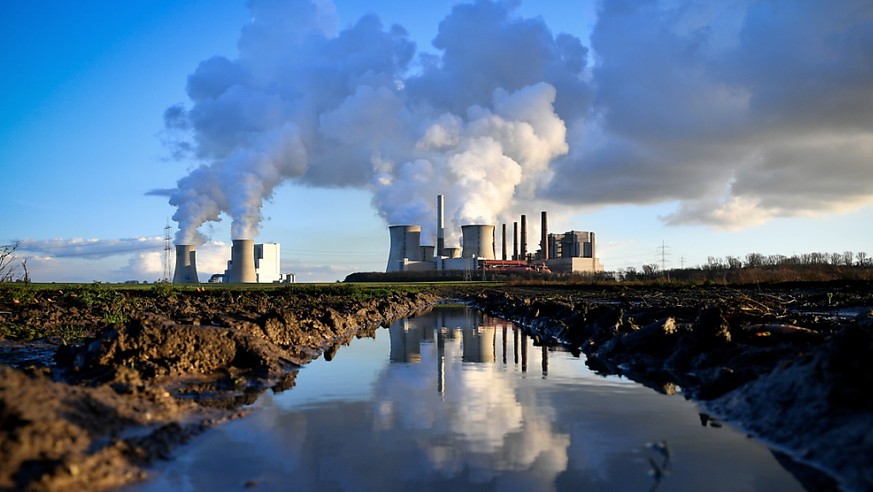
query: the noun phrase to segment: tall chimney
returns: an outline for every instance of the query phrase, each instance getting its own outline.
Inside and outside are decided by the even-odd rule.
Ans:
[[[542,210],[541,215],[541,244],[542,260],[549,260],[548,241],[548,233],[547,212]]]
[[[436,256],[443,256],[445,244],[444,243],[444,195],[437,195],[437,235]]]
[[[228,281],[232,283],[253,283],[257,282],[254,257],[254,240],[250,239],[235,239],[232,241],[231,262]]]
[[[188,283],[199,283],[196,267],[196,255],[195,246],[191,245],[176,245],[176,262],[173,279],[173,284]]]
[[[521,215],[521,230],[520,237],[521,235],[520,254],[520,260],[525,261],[527,260],[527,240],[526,219],[526,215]]]
[[[518,231],[518,222],[513,222],[513,251],[512,260],[518,260],[518,252],[519,254],[518,245],[519,240]]]
[[[504,224],[502,224],[502,260],[507,260],[507,226],[504,222]]]

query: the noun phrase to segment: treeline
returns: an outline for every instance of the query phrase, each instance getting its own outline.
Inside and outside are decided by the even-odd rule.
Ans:
[[[728,284],[770,283],[800,281],[864,280],[873,280],[873,260],[864,252],[846,251],[842,253],[809,253],[789,256],[781,255],[765,255],[758,253],[750,253],[741,258],[733,256],[719,257],[708,257],[706,264],[695,267],[661,271],[656,264],[643,265],[640,271],[630,267],[615,276],[619,281],[631,281],[663,279],[704,283],[710,282]]]
[[[678,269],[661,270],[655,263],[643,265],[639,270],[633,267],[615,272],[579,273],[547,273],[532,271],[448,271],[362,272],[350,274],[344,282],[452,282],[475,281],[519,282],[524,283],[557,282],[569,284],[592,284],[626,282],[680,282],[698,284],[742,284],[846,280],[873,280],[873,260],[864,252],[855,253],[847,251],[842,253],[811,253],[791,256],[750,253],[742,257],[709,257],[705,265]]]

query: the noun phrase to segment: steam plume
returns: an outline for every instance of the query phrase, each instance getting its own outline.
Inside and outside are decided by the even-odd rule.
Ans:
[[[550,160],[567,152],[565,125],[555,110],[555,100],[574,98],[567,114],[579,114],[578,103],[587,100],[588,90],[578,77],[585,65],[586,50],[577,39],[565,34],[555,38],[541,20],[512,19],[508,6],[486,1],[457,6],[443,22],[434,46],[444,51],[442,59],[422,57],[419,72],[408,76],[416,49],[403,27],[384,28],[377,16],[369,15],[335,35],[329,27],[337,24],[332,6],[325,2],[251,1],[252,20],[242,31],[237,59],[216,57],[203,61],[187,81],[191,107],[173,106],[164,113],[167,129],[182,136],[173,151],[204,162],[167,193],[178,223],[177,244],[196,244],[206,239],[197,231],[204,223],[231,216],[233,238],[251,238],[257,236],[261,207],[281,182],[291,179],[317,186],[370,187],[374,192],[374,204],[386,221],[418,223],[432,229],[433,197],[440,191],[453,190],[449,215],[456,222],[492,222],[518,198],[530,198],[548,182]],[[497,40],[473,50],[460,45],[455,37],[474,33],[479,39]]]
[[[177,243],[197,243],[205,239],[198,231],[204,223],[231,216],[234,239],[257,236],[261,206],[282,182],[292,179],[310,186],[367,188],[373,191],[373,203],[387,222],[421,224],[425,238],[432,234],[434,195],[446,193],[447,215],[455,222],[511,222],[520,201],[547,200],[567,206],[676,202],[676,211],[663,218],[669,224],[703,223],[723,227],[747,226],[777,217],[846,210],[873,203],[869,164],[873,156],[873,10],[867,0],[698,2],[693,0],[601,1],[590,40],[598,59],[589,66],[588,49],[572,34],[554,34],[542,20],[518,18],[510,2],[482,0],[456,5],[441,23],[433,44],[436,54],[419,53],[402,26],[386,27],[372,14],[337,32],[338,19],[329,0],[251,0],[252,19],[242,30],[236,58],[216,57],[203,61],[188,78],[189,106],[175,105],[165,112],[166,129],[180,137],[172,152],[201,164],[167,193],[179,226]]]

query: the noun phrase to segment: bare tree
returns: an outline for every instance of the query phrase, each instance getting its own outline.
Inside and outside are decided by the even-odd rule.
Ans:
[[[853,259],[854,255],[852,251],[845,251],[843,254],[843,264],[846,266],[852,266],[853,264]]]
[[[13,281],[17,268],[15,263],[16,257],[15,252],[18,247],[19,243],[17,242],[11,244],[0,246],[0,282],[9,282]]]
[[[748,253],[746,256],[745,266],[750,268],[759,267],[764,265],[764,261],[765,259],[763,255],[759,253]]]
[[[867,253],[863,252],[857,252],[855,255],[857,259],[857,264],[860,266],[866,266],[867,262]]]
[[[647,277],[651,278],[655,277],[658,270],[658,265],[654,263],[652,264],[646,264],[642,265],[643,274]]]

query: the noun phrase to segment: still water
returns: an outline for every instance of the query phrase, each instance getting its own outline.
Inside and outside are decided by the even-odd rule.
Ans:
[[[375,339],[361,339],[340,350],[332,361],[318,360],[300,370],[295,388],[279,394],[265,393],[252,407],[251,416],[216,428],[176,451],[175,460],[157,466],[150,481],[130,490],[385,490],[504,490],[701,491],[804,490],[764,446],[729,427],[702,421],[698,407],[680,396],[666,396],[623,378],[595,376],[581,360],[562,350],[538,347],[513,324],[463,307],[442,307],[378,330]]]

